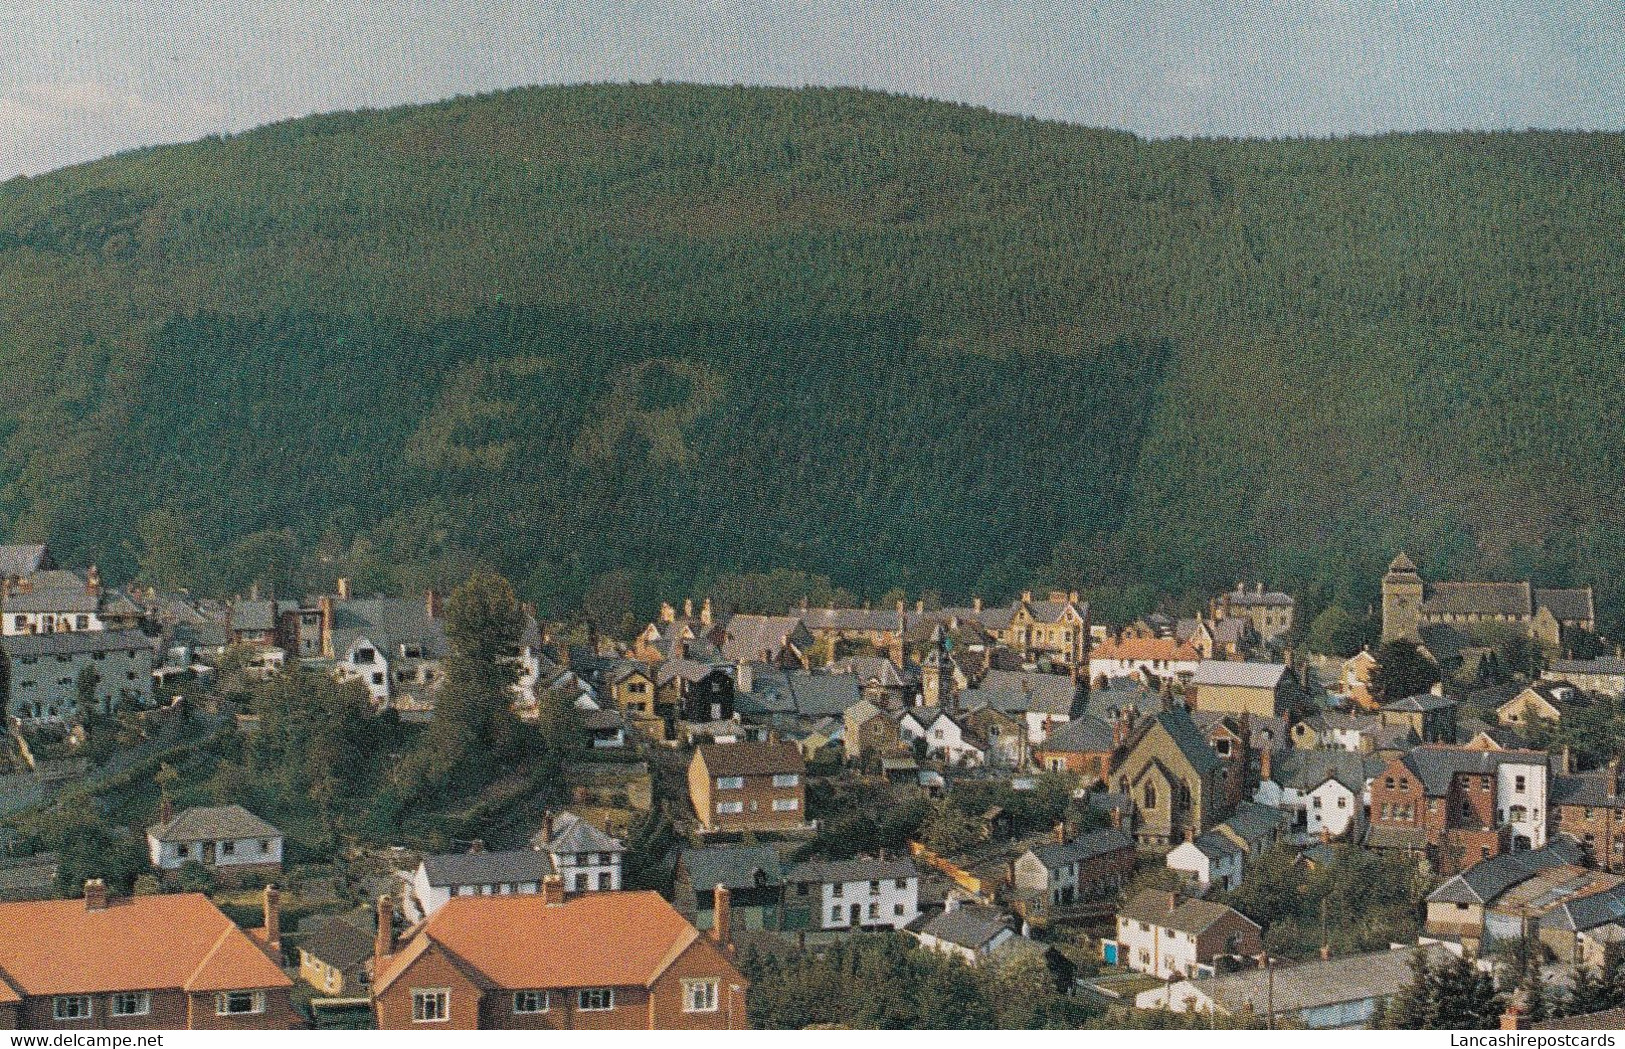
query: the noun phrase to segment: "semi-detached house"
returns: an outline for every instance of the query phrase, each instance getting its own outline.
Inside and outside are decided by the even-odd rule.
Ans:
[[[739,742],[698,746],[688,768],[689,794],[701,824],[708,831],[766,831],[794,829],[805,825],[805,763],[802,753],[794,743]]]

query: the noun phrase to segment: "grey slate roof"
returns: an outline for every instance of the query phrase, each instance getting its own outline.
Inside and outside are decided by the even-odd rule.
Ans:
[[[399,658],[401,644],[420,647],[425,659],[444,659],[449,650],[442,619],[428,617],[425,600],[417,598],[353,598],[333,601],[333,642],[335,651],[341,653],[357,640],[364,637],[383,648],[388,659]]]
[[[1447,696],[1440,696],[1429,693],[1422,693],[1397,700],[1384,705],[1381,709],[1399,712],[1429,712],[1456,707],[1456,701]]]
[[[1187,760],[1198,774],[1204,774],[1218,767],[1221,762],[1187,711],[1180,707],[1176,707],[1171,710],[1159,711],[1146,725],[1154,724],[1161,725],[1168,733]]]
[[[1245,606],[1289,606],[1295,604],[1294,598],[1281,591],[1264,591],[1237,589],[1221,595],[1221,599],[1232,605]]]
[[[1290,817],[1285,813],[1270,807],[1247,801],[1238,804],[1236,811],[1220,825],[1226,826],[1245,842],[1256,842],[1275,833],[1284,825],[1290,822]]]
[[[302,925],[297,947],[344,973],[356,972],[373,956],[374,938],[349,921],[338,916],[322,916],[307,929]]]
[[[1071,678],[1065,675],[1011,671],[994,669],[987,672],[978,687],[991,706],[1001,710],[1063,715],[1069,715],[1077,689]]]
[[[1577,588],[1537,588],[1534,592],[1534,602],[1537,608],[1546,606],[1561,623],[1594,619],[1593,595],[1590,587]]]
[[[279,604],[273,600],[243,600],[233,604],[231,613],[233,629],[243,631],[266,632],[275,630]]]
[[[1447,950],[1438,944],[1426,947],[1363,953],[1274,967],[1269,971],[1254,967],[1192,983],[1222,1010],[1231,1015],[1249,1011],[1263,1017],[1272,1006],[1277,1013],[1296,1012],[1396,995],[1412,979],[1411,958],[1420,950],[1434,962],[1447,956]]]
[[[1547,765],[1550,759],[1544,752],[1511,750],[1507,751],[1482,751],[1431,745],[1414,748],[1402,760],[1418,777],[1427,796],[1442,796],[1447,792],[1454,777],[1459,774],[1482,775],[1494,775],[1501,763],[1510,762]]]
[[[787,676],[796,712],[805,717],[838,716],[862,699],[861,685],[855,674],[818,674],[796,673]]]
[[[1204,660],[1199,665],[1193,680],[1193,684],[1233,687],[1274,688],[1280,684],[1288,669],[1284,664]]]
[[[1552,909],[1540,917],[1540,927],[1571,931],[1583,931],[1625,920],[1625,885],[1572,899]]]
[[[1168,928],[1199,935],[1228,913],[1241,914],[1218,902],[1180,897],[1172,910],[1168,907],[1169,892],[1156,890],[1145,890],[1119,907],[1118,916],[1142,921],[1154,927]]]
[[[769,846],[713,846],[683,850],[679,861],[696,893],[708,898],[717,884],[721,884],[732,890],[754,888],[756,872],[762,873],[768,886],[780,886],[785,882],[777,851]]]
[[[1339,750],[1313,750],[1291,749],[1272,762],[1271,780],[1279,785],[1305,793],[1318,787],[1333,778],[1357,794],[1362,791],[1366,780],[1364,759],[1361,754]]]
[[[225,806],[188,808],[177,814],[166,824],[156,824],[149,828],[149,834],[163,842],[185,842],[257,838],[277,838],[283,836],[281,831],[239,805],[233,804]]]
[[[1037,748],[1046,751],[1074,753],[1097,753],[1110,752],[1114,746],[1113,727],[1098,717],[1086,714],[1069,721],[1048,734]]]
[[[18,578],[31,575],[43,568],[49,566],[50,556],[46,546],[42,544],[2,544],[0,548],[0,578]]]
[[[1545,870],[1581,862],[1584,852],[1572,838],[1555,837],[1540,849],[1500,854],[1476,864],[1447,881],[1428,895],[1429,902],[1490,904],[1509,889]]]
[[[1625,659],[1609,657],[1586,660],[1552,660],[1549,673],[1559,675],[1604,675],[1625,676]]]
[[[522,882],[538,882],[555,871],[548,853],[532,849],[495,852],[478,852],[424,856],[422,862],[432,887]]]
[[[1609,772],[1605,768],[1587,772],[1553,777],[1549,799],[1551,805],[1581,805],[1595,807],[1625,807],[1625,791],[1620,791],[1618,782],[1612,785],[1608,782]]]
[[[1116,828],[1084,834],[1068,844],[1052,842],[1036,846],[1030,850],[1048,870],[1054,870],[1074,862],[1083,862],[1108,853],[1135,847],[1133,840],[1126,832]]]
[[[1532,611],[1531,588],[1529,582],[1462,582],[1446,581],[1432,584],[1423,603],[1423,612],[1435,614],[1529,616]]]
[[[801,863],[792,868],[786,876],[786,881],[793,883],[827,883],[916,878],[919,871],[911,858],[895,859],[855,859],[839,861],[818,861]]]
[[[1232,839],[1215,831],[1209,831],[1193,839],[1192,844],[1208,858],[1214,860],[1241,854],[1242,850]]]
[[[785,616],[735,615],[728,621],[721,649],[724,658],[729,661],[765,659],[775,660],[796,633],[805,630],[799,617]]]
[[[68,655],[102,652],[140,650],[153,651],[153,640],[138,630],[121,631],[81,631],[17,635],[0,638],[0,648],[10,658]]]
[[[554,818],[552,839],[545,842],[541,841],[544,832],[539,832],[532,840],[533,845],[544,845],[549,852],[561,854],[582,853],[608,853],[625,852],[625,847],[621,842],[574,813],[566,811],[559,814]]]
[[[1003,931],[1013,929],[1013,921],[1008,915],[996,908],[977,905],[961,904],[951,911],[946,910],[926,920],[919,928],[919,933],[975,951],[983,948]]]

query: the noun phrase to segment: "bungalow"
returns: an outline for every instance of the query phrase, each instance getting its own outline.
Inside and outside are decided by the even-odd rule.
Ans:
[[[919,923],[911,930],[923,948],[946,954],[973,966],[983,963],[999,948],[1019,936],[1013,918],[998,908],[964,903],[952,892],[945,901],[944,910]]]
[[[239,805],[188,808],[176,815],[166,798],[161,807],[159,822],[147,829],[149,859],[162,872],[175,871],[190,860],[215,870],[246,870],[281,869],[283,849],[283,833]]]

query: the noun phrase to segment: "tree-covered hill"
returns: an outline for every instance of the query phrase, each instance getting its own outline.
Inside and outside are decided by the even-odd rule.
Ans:
[[[366,587],[408,587],[487,561],[553,610],[629,568],[640,600],[736,571],[800,568],[872,597],[894,586],[992,594],[1034,583],[1185,591],[1259,575],[1363,603],[1394,547],[1421,550],[1424,569],[1598,582],[1612,609],[1625,556],[1625,407],[1613,393],[1625,378],[1625,136],[1594,134],[1411,135],[1324,141],[1158,141],[872,93],[653,85],[528,89],[422,107],[306,118],[223,139],[152,149],[0,186],[0,525],[123,575],[233,589],[256,579],[284,588],[348,570]]]

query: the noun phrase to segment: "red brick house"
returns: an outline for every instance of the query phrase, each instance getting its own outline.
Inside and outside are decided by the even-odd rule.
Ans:
[[[730,958],[728,889],[718,887],[712,936],[704,936],[655,892],[592,892],[566,900],[557,877],[545,881],[542,894],[455,897],[396,942],[389,897],[380,900],[372,999],[379,1030],[742,1029],[746,1026],[746,982]]]
[[[100,879],[91,879],[83,899],[0,904],[0,1028],[115,1031],[144,1029],[285,1030],[302,1025],[290,1001],[292,982],[280,967],[280,923],[276,890],[266,889],[264,927],[244,932],[201,893],[189,893],[110,900]]]
[[[1504,852],[1541,847],[1548,837],[1546,796],[1550,759],[1544,752],[1525,750],[1483,751],[1465,747],[1432,745],[1420,747],[1390,762],[1372,781],[1370,817],[1366,843],[1371,848],[1405,851],[1423,855],[1442,873],[1453,874]]]
[[[701,825],[709,831],[766,831],[794,829],[805,825],[805,760],[798,746],[793,743],[740,742],[728,744],[714,744],[698,746],[688,769],[690,796]]]

